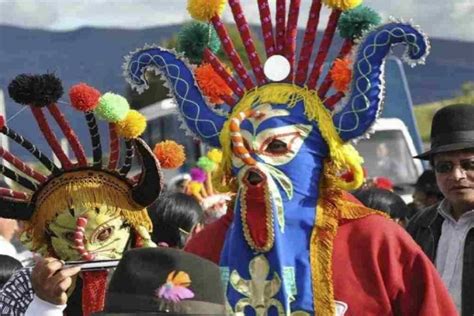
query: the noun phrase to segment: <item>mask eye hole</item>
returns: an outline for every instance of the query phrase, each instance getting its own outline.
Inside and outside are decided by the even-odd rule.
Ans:
[[[109,239],[112,235],[113,231],[113,227],[105,227],[98,230],[93,239],[99,242],[103,242]]]
[[[272,139],[265,149],[266,152],[270,154],[279,155],[284,154],[288,152],[288,145],[284,141],[274,138],[276,139]]]

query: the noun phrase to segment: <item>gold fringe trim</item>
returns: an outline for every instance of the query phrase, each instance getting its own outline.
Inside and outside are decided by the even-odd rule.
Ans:
[[[364,177],[361,165],[362,159],[352,145],[343,143],[333,123],[331,112],[324,105],[317,95],[316,91],[290,84],[278,83],[273,83],[258,87],[246,93],[232,111],[229,118],[225,123],[221,131],[220,138],[221,147],[223,150],[223,159],[220,173],[215,175],[221,181],[215,181],[220,184],[229,182],[231,167],[231,143],[230,130],[229,126],[232,118],[236,117],[239,113],[250,109],[256,104],[272,103],[281,104],[287,104],[290,108],[295,106],[300,101],[304,101],[305,113],[309,121],[316,121],[323,138],[329,146],[330,156],[338,173],[342,173],[345,169],[349,168],[352,172],[354,176],[354,180],[350,183],[338,178],[334,180],[335,185],[345,190],[352,190],[358,188],[363,183]],[[228,186],[224,185],[217,188],[222,192],[227,192],[232,189]]]
[[[336,308],[334,296],[333,273],[332,267],[333,245],[336,234],[341,220],[351,220],[358,219],[375,214],[389,217],[384,213],[370,209],[360,205],[344,200],[342,191],[335,186],[336,178],[334,164],[331,162],[326,162],[323,176],[320,187],[320,196],[318,200],[316,219],[316,223],[311,234],[310,253],[310,261],[312,276],[312,282],[314,305],[317,315],[324,316],[331,316],[335,315]]]
[[[52,180],[40,191],[36,201],[36,209],[32,217],[26,224],[25,230],[30,237],[32,242],[31,246],[33,250],[38,249],[47,242],[47,238],[46,229],[49,223],[56,215],[73,209],[77,212],[80,209],[93,210],[97,207],[107,205],[109,213],[113,216],[118,214],[124,218],[135,230],[140,226],[145,227],[148,231],[152,231],[152,224],[150,219],[146,210],[135,203],[131,196],[131,188],[125,181],[107,173],[99,171],[84,170],[66,173]],[[76,216],[80,214],[75,213]]]

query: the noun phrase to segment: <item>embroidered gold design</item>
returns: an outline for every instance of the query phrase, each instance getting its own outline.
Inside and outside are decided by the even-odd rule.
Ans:
[[[267,216],[266,225],[268,235],[266,243],[263,247],[257,246],[252,237],[250,231],[250,229],[247,223],[247,204],[246,202],[247,188],[244,184],[241,189],[240,195],[241,211],[241,219],[243,228],[244,236],[249,246],[254,250],[260,252],[267,252],[273,247],[274,243],[274,230],[273,211],[272,211],[270,194],[268,188],[269,187],[265,187],[265,198],[266,218]]]
[[[252,259],[249,265],[249,269],[251,280],[246,280],[242,278],[236,270],[232,271],[230,278],[230,283],[234,289],[245,297],[238,301],[235,306],[235,313],[243,313],[246,307],[249,306],[255,310],[257,316],[266,316],[268,311],[271,307],[275,307],[278,311],[278,315],[284,316],[285,312],[282,303],[273,297],[277,294],[281,287],[282,283],[280,278],[276,272],[273,274],[273,278],[270,280],[266,280],[270,272],[270,266],[268,261],[262,254]]]

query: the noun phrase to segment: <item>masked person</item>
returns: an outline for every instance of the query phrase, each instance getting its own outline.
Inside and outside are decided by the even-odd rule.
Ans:
[[[28,248],[44,257],[38,261],[33,269],[19,270],[0,291],[0,309],[2,314],[23,315],[33,299],[37,316],[43,305],[53,304],[64,310],[66,301],[70,302],[66,310],[67,315],[88,315],[103,308],[107,275],[107,270],[79,272],[78,268],[65,268],[64,261],[94,261],[119,259],[127,248],[154,246],[149,233],[153,226],[145,208],[156,200],[160,192],[161,171],[158,161],[150,149],[139,136],[145,129],[146,119],[137,112],[129,109],[129,105],[123,97],[110,93],[101,95],[99,91],[84,84],[78,84],[69,91],[72,105],[75,109],[84,112],[91,138],[92,148],[92,158],[90,162],[78,137],[56,104],[64,92],[60,80],[51,74],[40,75],[19,75],[9,85],[10,96],[17,102],[29,107],[42,134],[61,164],[53,162],[33,144],[7,126],[1,117],[1,133],[31,153],[44,167],[44,171],[38,171],[24,163],[5,149],[1,148],[1,156],[13,166],[15,170],[2,165],[0,172],[17,183],[23,191],[0,188],[0,216],[26,221],[22,239]],[[59,141],[45,117],[46,112],[50,113],[59,126],[71,147],[76,159],[69,158],[61,147]],[[110,155],[108,161],[104,160],[96,116],[109,124],[110,140]],[[141,159],[141,173],[136,177],[127,177],[131,169],[134,152]],[[124,139],[124,150],[119,149]]]
[[[356,189],[364,181],[360,156],[348,142],[365,134],[382,110],[384,60],[393,45],[403,42],[408,45],[407,60],[420,61],[427,55],[429,45],[425,36],[411,24],[394,22],[376,27],[362,38],[361,34],[379,20],[376,14],[356,1],[314,1],[309,13],[309,19],[299,60],[295,56],[297,21],[300,1],[292,1],[287,16],[284,1],[277,1],[275,34],[267,1],[255,1],[261,15],[267,58],[263,68],[239,1],[231,0],[229,4],[250,61],[251,74],[245,67],[230,38],[220,17],[226,1],[208,1],[190,0],[187,7],[192,17],[205,23],[195,22],[183,28],[178,46],[189,59],[184,59],[165,49],[154,46],[138,50],[126,58],[125,70],[128,83],[140,92],[147,87],[145,71],[153,69],[161,72],[167,80],[182,118],[191,132],[209,145],[222,149],[223,157],[214,182],[224,187],[222,191],[236,194],[233,208],[228,209],[227,214],[205,228],[190,240],[185,249],[219,262],[226,293],[228,313],[251,315],[455,315],[455,308],[432,263],[400,226],[373,210],[346,200],[343,190]],[[320,10],[323,3],[333,10],[313,67],[309,68]],[[326,77],[319,75],[337,26],[345,40],[337,59]],[[233,66],[235,77],[229,73],[215,55],[220,41]],[[346,58],[357,38],[363,39],[354,54],[353,65]],[[352,171],[353,179],[348,182],[339,177],[346,171]],[[216,103],[222,103],[221,109],[230,109],[227,113],[209,108]],[[196,68],[188,66],[188,62],[197,63],[203,63]],[[338,112],[330,112],[339,101]],[[188,39],[193,39],[193,45],[186,45]],[[200,53],[192,47],[203,47]],[[337,90],[328,94],[332,86]]]

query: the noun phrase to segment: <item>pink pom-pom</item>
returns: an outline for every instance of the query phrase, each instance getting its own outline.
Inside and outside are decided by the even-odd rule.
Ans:
[[[80,83],[73,86],[69,91],[69,96],[73,107],[80,111],[87,112],[94,110],[98,104],[101,93],[96,89],[84,83]]]
[[[201,183],[205,182],[207,178],[207,175],[205,171],[199,168],[193,168],[190,170],[190,174],[193,181]]]

